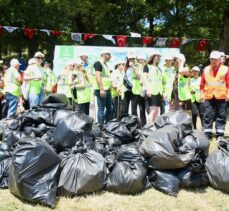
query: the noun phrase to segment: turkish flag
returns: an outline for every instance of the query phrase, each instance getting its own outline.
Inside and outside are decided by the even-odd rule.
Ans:
[[[3,28],[4,27],[0,26],[0,36],[3,32]]]
[[[143,40],[143,45],[148,45],[152,43],[153,39],[153,37],[144,37]]]
[[[125,47],[126,43],[126,36],[121,35],[117,35],[119,36],[116,36],[116,42],[119,47]]]
[[[204,39],[202,40],[200,40],[197,45],[196,50],[199,51],[204,51],[206,48],[208,44],[208,40]]]
[[[52,30],[51,33],[53,35],[56,37],[60,36],[61,35],[65,33],[61,31],[58,31]]]
[[[90,38],[92,38],[96,36],[96,34],[84,34],[84,38],[83,38],[85,42]]]
[[[179,48],[181,44],[182,40],[183,39],[177,38],[173,38],[170,42],[170,43],[169,47],[172,48]]]
[[[23,30],[26,36],[29,36],[27,37],[31,40],[34,36],[35,35],[37,30],[35,29],[28,28],[24,28]]]

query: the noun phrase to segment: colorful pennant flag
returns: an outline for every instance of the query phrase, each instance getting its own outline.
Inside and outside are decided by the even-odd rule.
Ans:
[[[169,47],[172,48],[179,48],[181,44],[182,40],[181,38],[172,38],[172,41],[171,39]]]
[[[204,51],[206,48],[208,44],[208,40],[204,39],[202,40],[200,40],[197,45],[196,50],[199,51]]]
[[[61,31],[58,31],[52,30],[51,33],[53,36],[57,37],[65,33]]]
[[[90,39],[96,36],[96,34],[84,34],[84,39],[85,43],[90,37]]]
[[[133,37],[141,37],[141,34],[132,32],[130,32],[132,38]]]
[[[44,29],[39,30],[46,33],[47,33],[48,36],[50,36],[50,30]]]
[[[105,39],[110,40],[115,46],[115,41],[112,35],[102,35]]]
[[[126,36],[122,35],[118,35],[117,37],[116,35],[116,42],[119,47],[125,47],[126,43]]]
[[[144,37],[143,40],[143,45],[147,45],[146,46],[151,44],[153,41],[153,37]]]
[[[159,47],[165,46],[166,44],[166,42],[168,38],[161,37],[160,36],[157,40],[155,45]]]
[[[73,41],[80,42],[82,39],[82,33],[71,33],[71,38]]]
[[[36,29],[28,28],[24,28],[23,30],[26,36],[29,36],[27,37],[31,40],[34,36],[35,35],[37,30]]]
[[[11,33],[15,30],[19,28],[17,27],[7,26],[3,26],[4,29],[10,33]]]

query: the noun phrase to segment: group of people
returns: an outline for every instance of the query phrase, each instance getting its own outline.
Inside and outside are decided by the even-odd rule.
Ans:
[[[108,63],[112,56],[109,49],[105,49],[101,54],[100,60],[91,65],[91,70],[89,71],[88,59],[87,55],[83,55],[76,60],[67,62],[65,68],[58,77],[50,68],[50,64],[44,61],[44,54],[40,52],[35,53],[34,57],[29,60],[27,69],[20,75],[18,71],[20,64],[17,59],[11,59],[10,66],[5,72],[4,77],[0,84],[0,91],[7,103],[8,108],[7,117],[11,117],[15,115],[19,106],[27,102],[30,108],[41,104],[45,97],[52,93],[65,94],[74,107],[88,115],[90,114],[90,104],[96,103],[98,124],[102,127],[106,121],[107,122],[114,118],[118,118],[129,113],[139,116],[143,127],[149,121],[154,122],[159,115],[167,111],[187,110],[192,112],[193,127],[197,129],[197,117],[199,113],[202,127],[208,137],[211,138],[213,133],[212,128],[215,120],[216,133],[217,137],[222,137],[225,131],[227,112],[227,101],[229,101],[229,80],[228,67],[224,65],[227,57],[222,52],[214,51],[210,53],[210,65],[201,70],[197,65],[191,68],[186,64],[186,60],[184,54],[168,55],[164,58],[165,62],[163,66],[159,66],[161,55],[159,51],[153,51],[151,55],[146,55],[133,52],[128,52],[126,58],[121,58],[116,63],[114,70],[110,70]]]

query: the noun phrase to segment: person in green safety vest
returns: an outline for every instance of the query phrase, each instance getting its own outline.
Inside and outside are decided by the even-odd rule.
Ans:
[[[20,87],[22,83],[22,79],[18,71],[19,69],[20,64],[18,60],[16,59],[12,59],[10,62],[10,68],[7,69],[4,76],[4,81],[5,85],[4,88],[5,98],[8,104],[8,108],[7,117],[9,118],[15,116],[15,113],[16,115],[19,99],[19,98],[21,95]]]
[[[74,64],[74,71],[73,69],[74,78],[72,88],[75,88],[76,90],[76,99],[78,106],[79,110],[86,114],[87,115],[89,115],[89,111],[90,105],[91,95],[90,80],[87,72],[84,68],[83,63],[80,59],[77,59]]]
[[[53,85],[57,82],[57,79],[56,75],[50,67],[50,63],[46,61],[44,63],[44,72],[46,76],[45,79],[46,77],[45,86],[45,93],[47,97],[50,93],[51,95]]]
[[[45,79],[46,81],[45,76],[42,65],[41,64],[44,58],[44,54],[40,52],[36,52],[34,56],[34,58],[36,62],[35,64],[28,67],[27,68],[25,72],[24,80],[27,82],[29,82],[29,97],[28,95],[29,100],[30,108],[35,107],[33,106],[41,105],[45,97],[44,89]]]
[[[200,68],[196,66],[194,66],[191,70],[190,87],[191,91],[192,111],[192,117],[193,125],[194,129],[197,129],[197,125],[196,127],[198,112],[200,117],[201,123],[202,126],[203,114],[203,104],[201,99],[200,86],[201,81],[200,72]]]
[[[137,56],[137,63],[134,69],[132,77],[133,77],[133,84],[132,91],[133,95],[132,104],[132,114],[138,116],[137,111],[137,107],[139,106],[140,117],[142,126],[144,126],[146,123],[145,97],[144,93],[143,82],[143,67],[145,66],[146,62],[146,56],[143,54]]]
[[[173,86],[176,74],[176,69],[173,65],[174,57],[170,55],[166,55],[168,56],[165,56],[165,64],[163,70],[162,68],[162,73],[163,91],[163,96],[161,108],[161,114],[162,114],[167,111],[169,111],[169,103],[171,102],[171,98],[172,94]],[[167,109],[166,107],[167,104]]]
[[[119,117],[122,105],[122,99],[124,92],[124,88],[123,81],[124,75],[125,61],[121,60],[115,65],[115,69],[111,74],[111,78],[112,86],[111,90],[113,107],[113,116],[114,118],[118,118]]]
[[[57,78],[57,94],[65,94],[66,96],[69,100],[71,105],[73,104],[73,97],[71,88],[72,84],[72,77],[74,65],[73,61],[68,61],[64,69],[61,73]]]
[[[186,110],[190,110],[191,108],[191,98],[190,81],[190,74],[189,67],[187,66],[184,67],[179,69],[178,84],[178,93],[180,109]]]
[[[111,54],[109,50],[110,49],[104,49],[101,54],[101,60],[94,63],[95,76],[94,91],[94,95],[96,96],[97,100],[97,109],[98,107],[97,117],[99,126],[102,127],[104,123],[105,118],[107,123],[108,122],[113,118],[112,111],[112,107],[111,86],[111,80],[110,71],[107,63],[109,62],[111,58]],[[106,111],[105,113],[105,109],[106,107]]]
[[[150,115],[153,122],[155,121],[159,114],[159,110],[161,105],[163,88],[162,87],[162,72],[158,65],[159,64],[161,55],[160,52],[155,50],[153,54],[150,57],[146,65],[145,65],[143,70],[144,74],[144,82],[146,89],[146,93],[147,95],[150,108]]]

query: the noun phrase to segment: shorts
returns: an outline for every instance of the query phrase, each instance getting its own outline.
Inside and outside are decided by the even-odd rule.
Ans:
[[[162,97],[159,93],[158,95],[152,95],[152,96],[147,98],[149,105],[150,106],[154,106],[161,107],[162,101]]]

